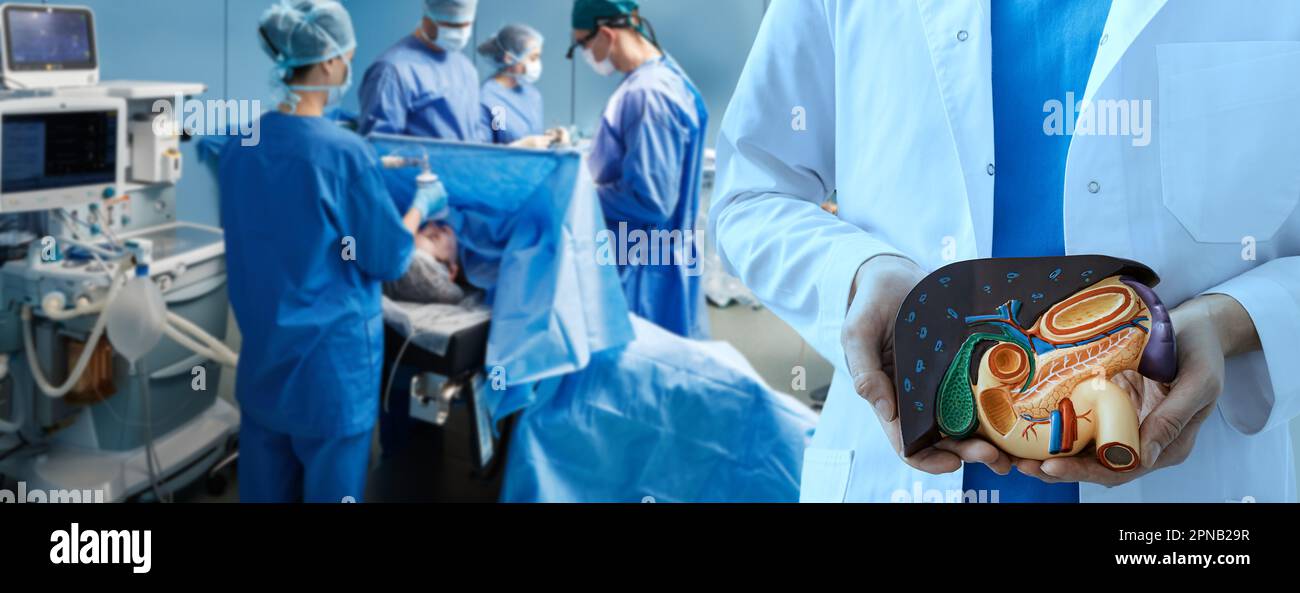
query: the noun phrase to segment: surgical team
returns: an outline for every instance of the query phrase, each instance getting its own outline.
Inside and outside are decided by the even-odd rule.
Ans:
[[[543,129],[543,97],[535,85],[542,75],[543,36],[525,24],[505,26],[476,49],[496,70],[483,82],[468,55],[478,0],[423,0],[424,18],[360,74],[353,62],[358,42],[349,11],[334,0],[280,0],[256,24],[263,51],[274,61],[279,106],[261,117],[262,142],[255,146],[227,145],[218,165],[222,216],[228,238],[229,297],[244,338],[236,394],[241,407],[239,482],[241,500],[266,502],[362,500],[373,432],[378,417],[384,335],[380,296],[412,284],[417,268],[434,269],[443,286],[453,287],[459,273],[455,234],[445,222],[447,194],[441,187],[423,188],[412,196],[391,195],[382,178],[379,155],[362,137],[375,133],[542,149],[570,141],[566,129]],[[572,6],[573,40],[569,57],[580,51],[597,74],[624,76],[607,109],[587,159],[607,219],[646,229],[694,230],[707,110],[702,97],[684,71],[660,47],[652,28],[633,0],[576,0]],[[625,266],[619,270],[630,311],[684,338],[707,337],[699,279],[678,266]],[[342,128],[330,116],[359,75],[361,105],[356,132]],[[354,250],[340,257],[338,237],[354,240]]]

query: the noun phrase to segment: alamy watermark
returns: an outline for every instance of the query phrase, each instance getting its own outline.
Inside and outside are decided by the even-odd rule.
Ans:
[[[959,489],[951,490],[930,489],[924,488],[921,482],[915,481],[910,490],[900,488],[893,492],[890,499],[890,503],[1000,503],[1000,490],[990,490],[963,490]]]
[[[1046,115],[1043,124],[1043,132],[1050,136],[1070,135],[1077,136],[1129,136],[1134,147],[1144,147],[1150,144],[1152,127],[1152,102],[1148,99],[1107,99],[1076,102],[1075,92],[1067,92],[1064,103],[1056,98],[1044,102],[1043,111]]]
[[[195,136],[238,137],[242,146],[248,147],[260,145],[260,117],[262,113],[261,100],[212,99],[208,100],[188,99],[178,94],[173,99],[161,99],[154,102],[152,110],[156,116],[153,123],[154,133],[160,136],[175,135],[185,132]]]
[[[128,567],[136,574],[145,574],[151,571],[151,530],[104,530],[82,529],[78,523],[71,523],[68,530],[56,530],[51,533],[49,559],[52,565],[122,565]]]
[[[595,244],[595,256],[598,265],[621,266],[678,266],[684,268],[688,276],[699,276],[703,274],[702,250],[703,232],[694,230],[630,229],[626,222],[619,222],[617,230],[604,229],[597,233]]]
[[[71,490],[59,489],[52,490],[38,489],[28,489],[26,482],[17,482],[17,490],[0,489],[0,504],[30,503],[35,504],[70,504],[105,503],[105,491],[101,489],[75,489]]]

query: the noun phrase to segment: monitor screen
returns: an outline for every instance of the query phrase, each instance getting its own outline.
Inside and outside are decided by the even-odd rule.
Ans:
[[[4,12],[5,51],[9,69],[19,71],[87,70],[97,68],[91,12],[80,9],[25,7],[7,7]]]
[[[118,152],[117,139],[118,113],[114,110],[85,112],[6,115],[0,122],[0,192],[7,194],[112,183],[116,181]]]

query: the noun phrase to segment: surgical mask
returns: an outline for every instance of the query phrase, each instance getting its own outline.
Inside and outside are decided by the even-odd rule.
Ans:
[[[344,60],[344,64],[346,69],[345,81],[339,85],[288,85],[287,88],[291,91],[296,91],[313,92],[324,91],[328,92],[326,108],[334,107],[340,104],[343,98],[349,91],[353,84],[353,69],[349,60]],[[291,94],[296,97],[296,92]],[[296,100],[294,104],[296,107]]]
[[[593,70],[600,76],[607,77],[614,73],[616,69],[608,54],[603,61],[596,61],[592,47],[587,47],[583,49],[584,57]]]
[[[444,51],[451,53],[458,52],[464,49],[469,43],[472,36],[472,26],[460,27],[448,27],[439,25],[437,38],[431,42]]]
[[[525,71],[521,74],[513,75],[518,81],[530,84],[536,84],[540,79],[542,74],[543,68],[542,64],[540,60],[525,61]]]

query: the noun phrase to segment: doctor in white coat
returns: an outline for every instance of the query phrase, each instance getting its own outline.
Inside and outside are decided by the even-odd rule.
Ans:
[[[981,440],[945,441],[908,459],[900,457],[890,372],[889,332],[898,304],[923,274],[954,260],[991,256],[994,225],[995,148],[990,0],[773,0],[724,122],[719,147],[719,187],[710,219],[723,260],[772,310],[793,326],[837,368],[833,384],[803,470],[804,501],[932,501],[962,499],[962,462],[986,464],[1000,474],[1011,468],[1049,482],[1080,482],[1081,501],[1295,501],[1296,493],[1288,421],[1300,414],[1300,82],[1300,4],[1291,0],[1113,0],[1082,100],[1083,108],[1114,113],[1121,100],[1151,114],[1145,134],[1080,112],[1067,119],[1073,130],[1061,194],[1065,253],[1114,255],[1147,263],[1163,278],[1156,292],[1173,309],[1181,372],[1170,388],[1150,383],[1135,385],[1143,394],[1141,437],[1145,467],[1128,474],[1112,474],[1087,457],[1037,462],[1011,459]],[[834,191],[839,199],[838,216],[818,207]]]

